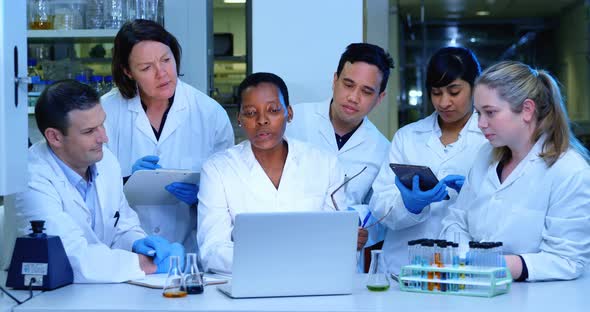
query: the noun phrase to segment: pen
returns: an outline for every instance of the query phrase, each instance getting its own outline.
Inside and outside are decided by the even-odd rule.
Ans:
[[[370,211],[365,217],[362,223],[361,227],[364,228],[372,214],[371,213]]]
[[[119,210],[118,212],[117,210],[114,216],[114,217],[116,220],[114,224],[114,227],[116,227],[118,223],[120,216]]]

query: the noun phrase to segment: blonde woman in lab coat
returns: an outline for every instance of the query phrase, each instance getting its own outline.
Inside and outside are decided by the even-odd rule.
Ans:
[[[452,238],[455,232],[461,233],[466,240],[503,242],[506,263],[514,279],[518,281],[564,280],[576,278],[583,273],[590,258],[590,172],[588,152],[574,136],[571,130],[561,93],[555,80],[547,71],[537,70],[519,62],[502,62],[488,68],[476,82],[474,94],[475,107],[479,116],[478,125],[490,143],[483,146],[479,153],[456,203],[443,221],[442,237]]]
[[[402,266],[408,264],[407,242],[416,239],[437,237],[441,230],[440,221],[447,215],[449,205],[454,202],[464,180],[479,148],[484,144],[485,138],[477,127],[476,117],[473,113],[472,92],[475,79],[480,73],[479,61],[469,49],[457,47],[447,47],[439,50],[432,56],[427,67],[426,90],[436,111],[432,115],[404,127],[397,131],[392,141],[388,157],[382,165],[379,173],[373,184],[373,194],[369,206],[374,218],[382,219],[381,224],[385,227],[384,258],[389,271],[397,274]],[[392,163],[429,166],[441,182],[431,190],[419,190],[417,180],[411,189],[401,184],[388,165]],[[451,199],[445,200],[446,195]]]
[[[124,25],[115,38],[112,67],[114,80],[118,87],[102,97],[101,101],[107,114],[106,126],[109,139],[108,145],[120,162],[123,177],[128,177],[137,170],[150,170],[158,168],[184,169],[200,171],[203,163],[209,156],[234,144],[233,131],[226,112],[216,101],[178,79],[178,71],[180,67],[181,48],[176,39],[159,24],[146,20],[135,20]],[[165,188],[179,199],[178,204],[169,206],[133,206],[139,216],[142,226],[148,234],[160,236],[172,241],[182,241],[188,253],[196,250],[196,210],[198,185],[184,183],[173,183]]]
[[[344,175],[340,168],[336,157],[304,143],[284,136],[286,126],[293,116],[289,101],[287,88],[282,78],[270,73],[255,73],[247,77],[239,86],[240,108],[238,120],[248,139],[240,144],[214,155],[204,164],[201,176],[201,187],[199,192],[198,229],[198,242],[205,270],[220,272],[231,272],[233,261],[233,245],[232,236],[233,224],[236,214],[246,212],[335,210],[330,194],[344,182]],[[344,192],[335,192],[335,200],[339,208],[346,207],[346,197]],[[359,245],[366,243],[366,230],[359,230]]]

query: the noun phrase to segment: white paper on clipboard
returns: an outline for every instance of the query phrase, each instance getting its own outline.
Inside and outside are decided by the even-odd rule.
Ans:
[[[187,170],[163,169],[158,169],[154,170],[138,170],[131,175],[124,187],[124,192],[130,206],[145,205],[166,205],[175,204],[180,201],[166,190],[165,186],[175,182],[181,182],[199,184],[200,173]]]

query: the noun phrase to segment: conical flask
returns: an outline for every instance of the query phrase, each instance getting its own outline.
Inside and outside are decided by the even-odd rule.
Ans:
[[[370,266],[369,273],[366,286],[369,290],[374,291],[384,291],[390,288],[390,283],[387,277],[386,269],[384,264],[381,250],[371,250],[371,261]]]
[[[171,298],[185,297],[187,294],[182,273],[179,266],[179,256],[170,256],[170,266],[168,274],[165,285],[163,291],[163,296]]]
[[[197,253],[186,253],[185,269],[183,274],[185,283],[186,291],[189,294],[199,294],[203,293],[204,285],[201,274],[199,271],[197,264]]]

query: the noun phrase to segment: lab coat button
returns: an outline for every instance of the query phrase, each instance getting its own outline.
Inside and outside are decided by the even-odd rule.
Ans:
[[[86,219],[87,223],[90,223],[91,222],[90,218],[88,218]]]
[[[157,228],[154,228],[154,233],[159,233],[160,232],[160,228],[159,227],[155,227]]]

